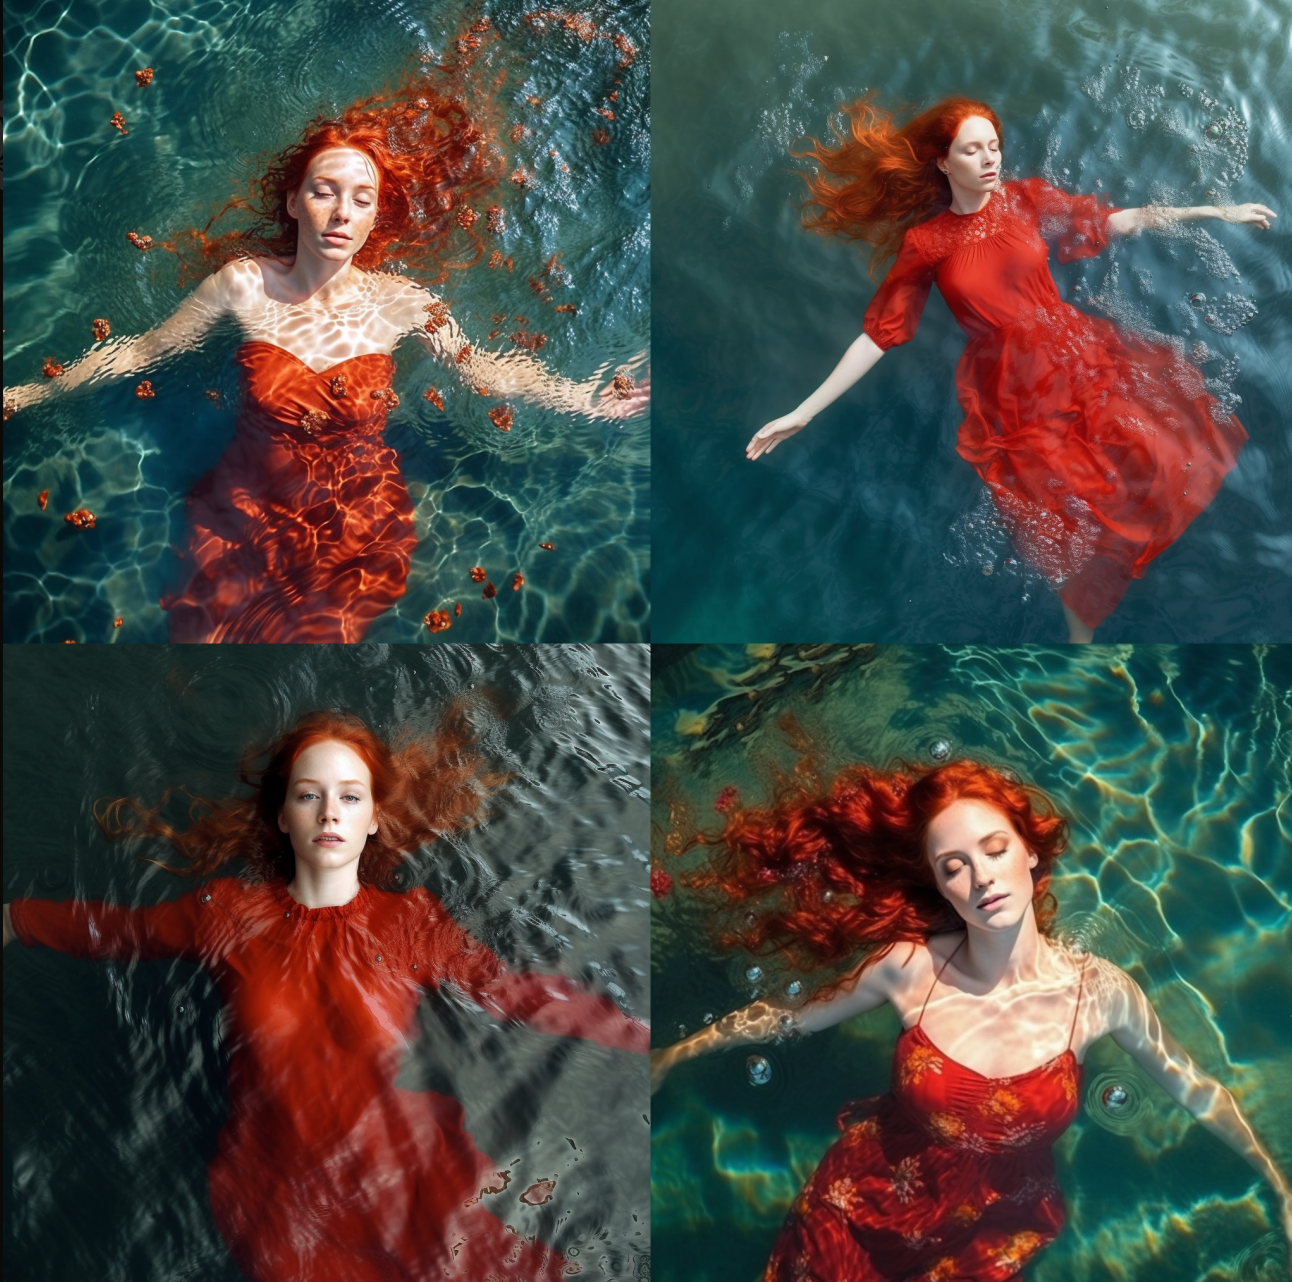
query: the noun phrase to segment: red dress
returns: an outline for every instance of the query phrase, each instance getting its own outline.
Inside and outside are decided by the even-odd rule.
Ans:
[[[170,613],[171,642],[357,642],[370,623],[403,595],[415,539],[412,506],[394,452],[382,439],[395,364],[388,354],[360,354],[319,373],[274,343],[252,340],[237,349],[244,398],[235,439],[212,472],[198,483],[188,500],[187,582],[160,602]]]
[[[1107,219],[1115,211],[1090,196],[1071,197],[1036,178],[1004,185],[978,213],[962,216],[946,210],[906,231],[896,261],[866,311],[863,330],[883,349],[911,340],[933,281],[970,339],[956,369],[957,394],[964,413],[956,448],[985,481],[1022,557],[1045,576],[1080,620],[1094,628],[1114,609],[1127,588],[1211,501],[1248,435],[1205,389],[1203,376],[1177,349],[1156,345],[1064,303],[1050,274],[1044,237],[1059,237],[1060,261],[1096,255],[1107,243]]]
[[[421,989],[449,982],[497,1017],[520,1019],[543,1032],[587,1037],[609,1047],[646,1052],[650,1031],[605,999],[562,977],[513,972],[456,924],[434,897],[420,887],[406,895],[364,889],[345,906],[308,909],[295,902],[281,882],[255,887],[220,878],[170,903],[135,910],[93,902],[12,901],[12,924],[20,940],[94,958],[183,958],[206,967],[220,989],[227,1021],[229,1114],[207,1173],[214,1220],[240,1270],[255,1282],[428,1282],[452,1277],[467,1282],[553,1282],[567,1267],[560,1253],[505,1226],[484,1203],[515,1205],[516,1190],[493,1200],[504,1181],[471,1140],[457,1099],[428,1091],[406,1091],[393,1085]]]
[[[774,1246],[763,1282],[1005,1282],[1018,1278],[1023,1264],[1057,1236],[1064,1222],[1064,1201],[1055,1180],[1050,1148],[1077,1113],[1081,1070],[1070,1044],[1057,1058],[1026,1073],[1004,1078],[986,1078],[943,1055],[921,1030],[923,1008],[915,1026],[902,1032],[895,1051],[892,1094],[849,1104],[838,1117],[843,1136],[829,1149],[792,1208]]]

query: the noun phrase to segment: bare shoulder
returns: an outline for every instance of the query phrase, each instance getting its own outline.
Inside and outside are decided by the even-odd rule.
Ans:
[[[205,291],[212,301],[232,312],[244,311],[264,301],[265,295],[264,272],[282,268],[276,260],[248,258],[235,258],[205,279],[198,288],[199,295]]]

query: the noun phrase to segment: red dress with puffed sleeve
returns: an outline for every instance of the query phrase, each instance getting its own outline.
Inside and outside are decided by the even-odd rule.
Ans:
[[[1067,605],[1091,628],[1113,611],[1126,589],[1211,501],[1248,435],[1206,390],[1202,374],[1178,350],[1150,342],[1064,303],[1049,271],[1046,238],[1057,238],[1060,261],[1094,256],[1107,245],[1107,219],[1115,211],[1090,196],[1071,196],[1036,178],[1004,185],[978,213],[960,216],[948,210],[907,230],[892,268],[867,309],[863,329],[883,350],[911,339],[934,281],[969,340],[956,369],[957,395],[964,414],[956,450],[983,478],[1021,556],[1047,578]]]
[[[218,879],[170,903],[135,910],[93,902],[12,901],[12,923],[19,940],[90,958],[182,958],[204,966],[220,990],[227,1021],[229,1113],[208,1171],[213,1218],[237,1265],[254,1282],[428,1282],[445,1278],[535,1282],[563,1277],[567,1266],[560,1253],[505,1226],[487,1207],[505,1183],[465,1130],[462,1106],[451,1096],[397,1088],[394,1082],[422,988],[451,984],[496,1017],[519,1019],[539,1031],[585,1037],[618,1049],[646,1052],[650,1033],[609,1001],[562,977],[509,971],[495,955],[461,929],[433,896],[420,887],[405,895],[366,889],[345,906],[307,909],[291,898],[282,882],[250,887],[234,879]]]

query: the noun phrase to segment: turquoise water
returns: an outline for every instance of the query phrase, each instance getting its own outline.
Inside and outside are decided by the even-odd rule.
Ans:
[[[132,249],[125,232],[140,230],[159,242],[202,223],[257,172],[257,160],[295,141],[306,120],[375,93],[424,56],[443,58],[454,38],[483,16],[502,37],[488,46],[490,93],[508,168],[525,165],[538,180],[523,191],[504,181],[493,197],[506,211],[502,248],[515,268],[455,272],[444,293],[472,342],[484,342],[499,314],[525,316],[548,336],[541,359],[572,379],[627,361],[649,345],[649,35],[646,0],[590,8],[602,39],[522,18],[536,7],[518,2],[334,4],[188,2],[144,6],[76,0],[5,9],[5,385],[39,378],[46,358],[69,364],[90,346],[92,318],[107,318],[114,336],[145,331],[170,313],[182,297],[170,254]],[[373,626],[367,639],[384,642],[426,640],[425,612],[460,598],[464,614],[436,640],[642,640],[648,635],[649,420],[594,423],[522,406],[511,433],[500,433],[485,415],[489,402],[456,389],[453,378],[409,339],[396,353],[400,409],[392,415],[386,439],[398,450],[414,504],[418,542],[404,599]],[[234,334],[229,331],[151,374],[156,399],[137,401],[133,379],[24,413],[4,426],[5,641],[164,641],[168,633],[158,598],[180,575],[172,548],[184,538],[184,496],[219,458],[233,435],[233,414],[205,399],[208,388],[235,404]],[[559,252],[577,314],[540,313],[528,280]],[[486,603],[466,572],[482,564],[500,586],[522,571],[527,588]],[[97,514],[96,530],[76,533],[60,517],[81,506]],[[627,70],[608,36],[627,36],[639,54]],[[434,411],[421,394],[433,382],[445,391],[447,415]],[[620,79],[613,124],[596,113]],[[138,88],[132,72],[153,65],[152,86]],[[130,133],[122,137],[107,122],[122,111]],[[515,123],[530,131],[513,145]]]
[[[401,647],[368,644],[349,647],[4,647],[4,897],[99,898],[138,906],[172,898],[189,886],[99,835],[90,811],[96,798],[130,793],[153,802],[169,784],[215,794],[235,788],[239,755],[318,707],[346,707],[385,732],[464,700],[486,754],[512,776],[482,824],[415,855],[410,877],[439,896],[456,919],[515,966],[564,974],[615,996],[630,1013],[647,1017],[647,808],[649,659],[645,646]],[[235,1282],[239,1277],[211,1220],[205,1171],[227,1108],[219,996],[204,972],[186,962],[96,963],[14,943],[4,955],[4,1246],[6,1278]],[[418,1029],[396,1085],[455,1095],[478,1148],[513,1173],[510,1188],[488,1205],[503,1222],[560,1247],[589,1277],[649,1277],[646,1059],[496,1023],[433,995],[418,1008]],[[555,1176],[553,1199],[541,1208],[521,1205],[517,1192]]]
[[[1062,295],[1078,307],[1144,333],[1184,342],[1219,398],[1232,405],[1251,437],[1217,499],[1130,590],[1097,636],[1106,641],[1276,641],[1292,636],[1292,309],[1292,187],[1287,158],[1292,16],[1284,0],[962,0],[876,5],[837,0],[797,8],[768,0],[655,1],[653,334],[658,366],[654,464],[657,641],[723,641],[760,638],[1002,643],[1059,641],[1065,635],[1059,602],[1035,572],[1006,560],[1011,551],[975,472],[953,450],[961,417],[952,376],[965,337],[934,290],[917,336],[770,457],[750,465],[742,451],[757,428],[794,408],[828,373],[859,330],[874,287],[858,249],[800,230],[802,187],[788,149],[806,134],[825,138],[838,104],[875,88],[882,103],[926,106],[956,92],[987,100],[1003,119],[1005,178],[1038,175],[1071,192],[1096,192],[1118,205],[1264,202],[1282,215],[1268,234],[1213,221],[1186,224],[1181,236],[1144,234],[1095,259],[1053,268]]]
[[[703,647],[657,649],[652,697],[654,863],[676,873],[699,857],[670,855],[667,833],[690,823],[716,829],[713,799],[730,784],[749,802],[766,796],[765,770],[796,760],[776,722],[790,712],[828,772],[846,762],[930,761],[932,744],[1013,769],[1047,790],[1072,820],[1072,843],[1055,881],[1060,933],[1125,968],[1143,987],[1165,1024],[1201,1067],[1228,1086],[1284,1173],[1292,1169],[1292,1115],[1286,1107],[1286,1082],[1292,1078],[1291,977],[1288,964],[1292,908],[1292,651],[1268,647]],[[833,1117],[845,1100],[887,1091],[899,1019],[886,1007],[812,1037],[759,1049],[773,1065],[770,1083],[751,1085],[739,1049],[680,1066],[653,1100],[651,1180],[655,1271],[664,1282],[755,1282],[789,1203],[836,1135]],[[1105,1038],[1086,1055],[1083,1108],[1055,1152],[1070,1217],[1063,1234],[1023,1272],[1029,1282],[1251,1282],[1273,1278],[1282,1249],[1271,1193],[1244,1161],[1192,1120]],[[684,890],[654,903],[652,916],[653,1038],[661,1046],[750,1000],[745,957],[715,955],[705,942],[704,921]],[[1109,1118],[1090,1091],[1110,1071],[1135,1099],[1133,1127]]]

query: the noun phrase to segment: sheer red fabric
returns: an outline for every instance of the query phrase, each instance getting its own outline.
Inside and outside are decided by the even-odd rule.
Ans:
[[[827,1152],[787,1216],[766,1270],[764,1282],[1014,1282],[1025,1262],[1057,1236],[1065,1219],[1063,1197],[1056,1183],[1050,1147],[1076,1116],[1082,1071],[1070,1046],[1052,1061],[1020,1075],[989,1079],[951,1060],[931,1042],[918,1023],[900,1035],[894,1057],[892,1093],[847,1105],[838,1118],[843,1135]]]
[[[318,373],[276,344],[253,340],[237,350],[244,399],[235,439],[213,471],[200,481],[188,499],[187,582],[160,602],[170,613],[169,639],[178,642],[352,642],[361,640],[369,624],[403,595],[415,539],[411,504],[395,454],[382,439],[395,364],[389,355],[365,353]]]
[[[513,972],[456,924],[434,897],[421,888],[402,895],[365,889],[345,906],[307,910],[290,897],[283,883],[250,888],[233,879],[217,879],[171,903],[134,910],[95,902],[12,901],[12,924],[20,940],[91,958],[184,958],[209,970],[225,1005],[229,1110],[208,1175],[213,1217],[238,1267],[254,1282],[424,1282],[446,1278],[535,1282],[565,1276],[562,1254],[509,1228],[486,1207],[504,1182],[470,1138],[458,1100],[435,1092],[402,1090],[393,1085],[421,989],[450,983],[497,1017],[520,1019],[539,1031],[587,1037],[605,1046],[645,1053],[650,1031],[604,998],[563,977]]]
[[[1148,341],[1064,303],[1050,274],[1045,238],[1057,239],[1060,261],[1094,256],[1108,244],[1107,217],[1115,211],[1090,196],[1070,196],[1037,179],[1005,184],[977,214],[961,216],[947,210],[907,231],[895,262],[867,310],[862,329],[883,349],[911,340],[934,281],[969,339],[956,370],[957,397],[965,414],[956,449],[986,483],[1021,555],[1050,581],[1061,597],[1088,626],[1098,626],[1116,606],[1126,589],[1211,501],[1248,435],[1206,390],[1202,374],[1175,349]]]

